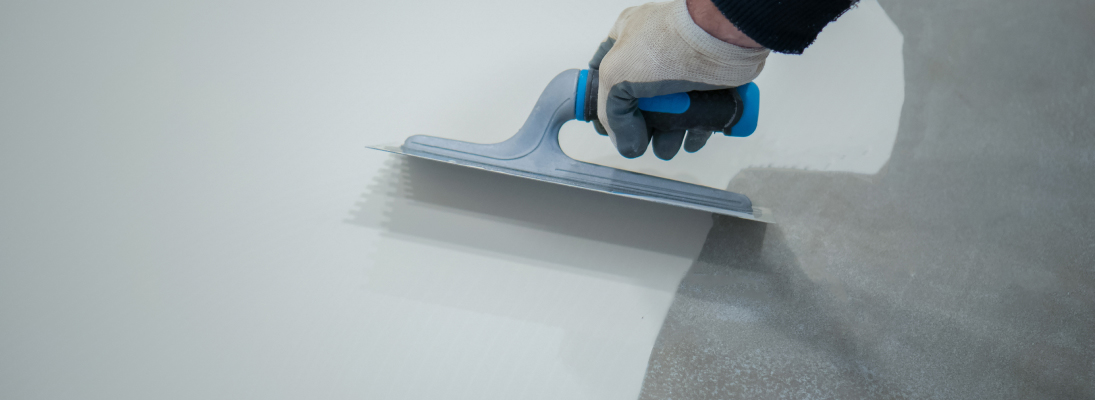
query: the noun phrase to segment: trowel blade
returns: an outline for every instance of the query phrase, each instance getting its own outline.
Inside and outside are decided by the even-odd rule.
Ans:
[[[775,223],[774,217],[770,209],[762,207],[752,207],[752,214],[711,205],[698,198],[694,199],[684,195],[677,198],[668,198],[664,196],[645,195],[640,191],[632,191],[618,190],[622,186],[628,185],[628,182],[614,181],[611,177],[599,176],[586,179],[572,175],[564,177],[545,174],[542,170],[536,171],[531,171],[481,163],[470,160],[419,152],[408,152],[400,145],[376,145],[367,147],[373,149],[395,154],[483,170],[545,182],[635,199],[719,214],[766,223]],[[632,173],[629,171],[616,170],[625,173]]]

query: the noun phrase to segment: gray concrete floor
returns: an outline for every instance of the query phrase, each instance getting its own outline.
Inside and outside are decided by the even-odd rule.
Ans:
[[[905,36],[906,96],[898,138],[889,164],[876,176],[767,169],[744,171],[729,186],[780,212],[780,225],[768,225],[718,217],[702,252],[681,285],[650,358],[641,399],[816,398],[1095,398],[1095,116],[1095,3],[1087,0],[950,2],[939,0],[908,2],[886,0],[881,3]]]

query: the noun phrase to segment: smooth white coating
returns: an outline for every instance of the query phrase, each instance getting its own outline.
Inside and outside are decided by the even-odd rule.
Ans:
[[[637,396],[651,347],[681,277],[695,259],[711,224],[708,214],[532,184],[402,162],[365,145],[397,142],[418,133],[484,142],[499,142],[518,129],[546,82],[562,70],[584,66],[621,9],[638,2],[307,2],[232,1],[16,3],[2,7],[0,24],[0,272],[0,398],[162,399],[229,398],[516,399],[631,399]],[[726,158],[735,140],[713,140],[704,157]],[[824,38],[807,56],[822,59],[844,55]],[[779,91],[771,83],[765,117],[774,116]],[[608,141],[588,129],[581,134],[609,150]],[[845,18],[856,22],[873,3]],[[765,78],[780,77],[773,59]],[[772,135],[768,152],[785,147]]]

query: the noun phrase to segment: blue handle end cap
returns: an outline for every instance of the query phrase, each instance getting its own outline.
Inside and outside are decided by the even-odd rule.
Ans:
[[[580,71],[576,90],[575,103],[575,117],[578,121],[589,122],[585,120],[585,103],[588,77],[589,71],[584,69]]]
[[[752,82],[738,87],[736,89],[744,104],[744,109],[741,119],[731,128],[730,132],[726,132],[726,136],[739,137],[747,137],[753,134],[757,127],[759,116],[759,102],[760,98],[758,86],[755,83]]]

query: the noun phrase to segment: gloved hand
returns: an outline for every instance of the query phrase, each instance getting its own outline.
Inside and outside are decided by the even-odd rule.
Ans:
[[[592,121],[600,134],[608,135],[622,156],[629,158],[641,156],[652,141],[655,155],[664,160],[670,159],[678,153],[683,141],[686,152],[694,152],[703,147],[712,133],[707,131],[653,132],[648,128],[638,107],[638,99],[680,92],[733,88],[750,82],[761,73],[769,50],[762,48],[745,48],[721,41],[707,33],[694,22],[684,0],[674,0],[669,2],[647,4],[625,9],[590,62],[590,68],[599,70],[599,79],[597,106],[598,120]]]

